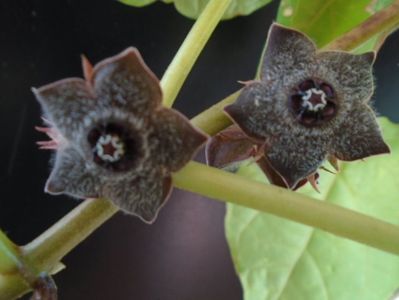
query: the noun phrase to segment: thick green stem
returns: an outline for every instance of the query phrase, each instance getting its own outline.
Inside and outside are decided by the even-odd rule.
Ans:
[[[77,245],[86,238],[97,228],[118,211],[118,208],[108,201],[104,199],[87,199],[80,205],[73,210],[33,241],[22,248],[24,256],[30,261],[34,262],[34,266],[38,269],[43,271],[50,272],[56,263],[58,262]]]
[[[19,286],[25,289],[29,289],[30,286],[35,283],[38,274],[37,269],[28,262],[22,254],[19,247],[12,243],[4,233],[0,231],[0,300],[9,300],[21,295],[21,288],[16,288]]]
[[[68,253],[119,210],[109,201],[102,199],[87,199],[80,205],[73,210],[33,241],[25,246],[20,248],[21,257],[16,262],[17,265],[27,262],[35,270],[39,270],[50,273],[57,272],[56,268],[60,268],[58,262]],[[30,291],[30,286],[27,280],[23,278],[16,271],[10,274],[4,274],[0,275],[0,300],[6,300],[15,299]]]
[[[233,203],[265,212],[321,229],[339,236],[345,237],[382,250],[399,255],[399,227],[333,204],[316,200],[301,194],[275,186],[256,182],[218,169],[205,166],[195,162],[191,162],[173,176],[175,186],[188,191],[226,202]]]
[[[19,272],[19,268],[21,264],[19,250],[18,252],[18,247],[11,242],[4,233],[0,231],[0,300],[11,299],[21,294],[21,289],[16,287],[22,287],[28,290],[29,285]]]
[[[241,91],[242,90],[238,90],[224,99],[219,102],[191,119],[191,123],[195,126],[201,129],[210,135],[213,135],[222,130],[231,124],[232,122],[227,116],[227,115],[223,113],[223,108],[229,104],[233,103],[237,98]]]
[[[161,86],[164,94],[163,105],[170,108],[173,104],[184,82],[205,45],[230,4],[232,0],[211,0],[209,2],[200,16],[193,26],[171,63],[164,74],[161,82]]]
[[[8,238],[1,230],[0,233],[0,274],[6,274],[11,272],[16,269],[15,268],[16,264],[17,265],[19,260],[18,258],[19,254],[17,249],[19,248],[11,242]]]
[[[22,296],[31,289],[28,283],[21,276],[21,275],[16,273],[11,275],[6,276],[0,275],[0,300],[9,300],[16,299]]]
[[[354,49],[368,40],[377,34],[383,32],[390,32],[398,26],[399,22],[399,0],[395,0],[392,4],[378,12],[373,15],[361,24],[345,34],[326,45],[323,50],[331,49],[329,50],[344,50],[348,51]]]

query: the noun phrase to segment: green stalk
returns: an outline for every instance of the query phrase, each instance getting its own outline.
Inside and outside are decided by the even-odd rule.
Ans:
[[[25,246],[19,248],[20,256],[14,256],[14,272],[1,272],[0,277],[0,300],[6,300],[15,299],[27,293],[30,289],[30,285],[28,282],[33,280],[22,277],[18,272],[18,267],[21,268],[37,270],[51,274],[55,273],[63,267],[58,264],[61,259],[113,215],[119,210],[109,201],[102,199],[87,199],[80,205],[74,209],[33,241]],[[4,249],[0,249],[2,254]],[[2,267],[2,261],[0,261]]]
[[[20,274],[16,273],[14,274],[5,276],[1,275],[0,276],[0,300],[9,300],[16,299],[22,296],[27,293],[30,289],[29,285]]]
[[[18,246],[13,243],[4,233],[0,231],[0,300],[6,300],[21,296],[21,289],[16,287],[23,287],[27,290],[31,283],[35,281],[37,272],[35,268],[26,262]]]
[[[73,210],[33,241],[23,247],[23,254],[29,261],[34,262],[35,268],[49,273],[57,262],[58,262],[77,245],[85,239],[96,229],[117,212],[118,208],[113,205],[110,201],[103,199],[87,199],[80,205]]]
[[[322,50],[344,50],[349,51],[354,49],[368,40],[377,34],[383,32],[391,32],[398,27],[399,23],[399,0],[395,0],[392,4],[378,12],[373,15],[358,26],[353,29],[342,36],[334,40],[325,46]]]
[[[193,66],[208,40],[230,4],[232,0],[211,0],[205,8],[187,36],[174,58],[165,72],[161,81],[161,86],[164,94],[163,103],[167,108],[172,106],[182,86]]]
[[[13,298],[21,295],[21,286],[24,290],[29,288],[28,284],[19,272],[19,268],[21,264],[20,259],[20,254],[16,245],[12,243],[4,233],[0,231],[0,300],[12,299]]]
[[[15,244],[13,244],[11,240],[1,231],[0,232],[0,274],[4,274],[11,273],[15,270],[19,260],[18,257],[19,257],[18,248]]]
[[[224,107],[234,102],[237,98],[241,91],[242,90],[238,90],[224,99],[209,108],[191,119],[191,122],[194,126],[199,128],[209,135],[214,135],[218,132],[224,129],[233,123],[223,112]]]
[[[399,227],[333,204],[316,200],[301,194],[275,186],[261,183],[240,177],[240,176],[194,162],[191,162],[173,176],[175,186],[182,189],[224,202],[228,202],[251,208],[324,230],[333,234],[350,239],[393,254],[399,255]]]

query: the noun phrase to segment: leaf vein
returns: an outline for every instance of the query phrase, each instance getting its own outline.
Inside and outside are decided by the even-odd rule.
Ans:
[[[289,280],[295,269],[300,259],[306,250],[314,234],[315,229],[311,228],[308,236],[303,248],[302,249],[299,253],[298,257],[297,257],[292,266],[280,291],[275,298],[276,300],[280,299],[281,296],[285,290],[288,284]],[[327,200],[330,196],[334,186],[338,178],[338,174],[336,174],[330,184],[326,190],[325,197],[323,197],[319,200]],[[342,173],[344,168],[343,169],[343,164],[341,164],[341,168],[340,173]]]

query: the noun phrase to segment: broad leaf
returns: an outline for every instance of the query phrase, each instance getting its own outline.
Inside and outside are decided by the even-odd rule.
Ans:
[[[280,6],[277,19],[279,23],[295,28],[309,35],[316,43],[320,48],[339,36],[355,27],[377,11],[389,5],[394,0],[358,0],[354,1],[342,0],[282,0]],[[359,52],[373,50],[376,40],[358,50]]]
[[[246,300],[291,299],[318,300],[329,299],[350,300],[354,299],[371,300],[388,299],[399,286],[399,257],[380,251],[334,235],[264,213],[234,205],[228,205],[225,223],[227,237],[234,263],[242,283]],[[341,164],[341,171],[335,175],[322,171],[320,175],[320,195],[309,187],[303,188],[301,192],[318,199],[326,201],[358,211],[392,223],[399,224],[399,201],[397,192],[399,183],[399,126],[391,123],[385,119],[380,119],[385,141],[390,145],[393,154],[371,157],[362,161]],[[246,166],[239,171],[241,175],[264,181],[264,176],[255,166]]]
[[[223,19],[230,19],[239,16],[244,15],[248,15],[272,1],[273,0],[233,0],[231,4],[224,15]],[[198,17],[206,5],[210,0],[163,0],[163,2],[168,3],[174,3],[176,9],[183,15],[190,18],[194,19]],[[134,6],[140,7],[157,1],[155,0],[118,0],[121,2],[129,5]]]
[[[133,6],[140,7],[142,7],[153,3],[157,1],[155,0],[120,0],[120,2]]]

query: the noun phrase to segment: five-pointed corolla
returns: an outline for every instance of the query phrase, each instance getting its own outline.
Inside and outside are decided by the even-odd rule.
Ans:
[[[264,155],[276,172],[281,175],[288,187],[293,188],[303,179],[316,172],[325,159],[351,161],[377,154],[388,153],[389,149],[383,140],[373,111],[368,104],[373,91],[372,67],[375,57],[374,52],[356,55],[340,51],[317,51],[314,43],[302,33],[273,23],[270,30],[260,72],[260,80],[247,82],[239,97],[234,104],[227,106],[225,110],[235,123],[252,139],[263,145]]]
[[[206,141],[206,136],[195,129],[186,118],[176,111],[161,106],[162,94],[158,80],[145,64],[136,48],[129,48],[120,54],[100,62],[93,68],[84,57],[83,62],[85,79],[75,78],[65,79],[33,90],[44,111],[47,123],[52,124],[53,128],[38,128],[52,137],[51,141],[39,143],[42,148],[57,150],[53,169],[45,187],[46,191],[52,194],[67,194],[80,198],[103,197],[109,198],[114,204],[126,212],[137,216],[146,222],[152,222],[171,191],[171,173],[180,169],[190,160],[196,151]]]

